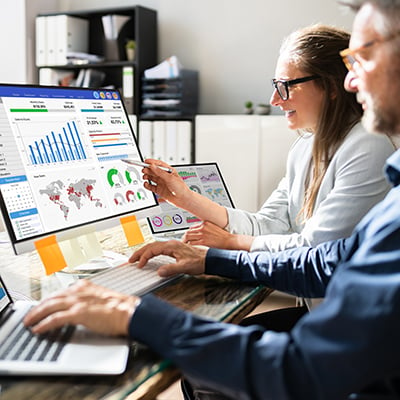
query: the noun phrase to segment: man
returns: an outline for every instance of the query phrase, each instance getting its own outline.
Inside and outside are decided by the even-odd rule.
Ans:
[[[400,150],[387,160],[387,174],[394,187],[383,202],[374,208],[359,224],[350,238],[326,243],[314,248],[303,248],[272,254],[195,248],[178,242],[156,243],[147,246],[131,256],[131,262],[140,259],[140,267],[151,257],[161,253],[174,256],[177,263],[160,267],[160,275],[170,275],[178,272],[218,274],[244,281],[259,281],[271,287],[304,297],[326,297],[322,304],[302,318],[289,333],[267,331],[258,326],[243,327],[204,320],[162,302],[151,295],[139,299],[104,290],[86,282],[82,282],[36,307],[24,320],[37,333],[68,323],[81,324],[103,333],[127,335],[150,346],[164,357],[173,361],[191,381],[236,399],[332,399],[359,398],[351,393],[374,390],[377,399],[384,399],[389,390],[396,390],[394,378],[400,369],[400,206]],[[343,54],[350,71],[346,79],[346,89],[357,92],[365,112],[364,121],[369,130],[384,132],[394,137],[400,130],[400,114],[397,109],[400,101],[400,0],[359,0],[355,6],[357,11],[349,50]]]

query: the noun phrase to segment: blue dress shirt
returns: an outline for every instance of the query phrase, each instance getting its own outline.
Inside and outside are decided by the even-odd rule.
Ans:
[[[385,199],[366,215],[349,238],[324,243],[314,248],[305,247],[276,253],[233,251],[209,249],[206,260],[206,273],[228,277],[244,282],[259,282],[269,287],[303,297],[325,297],[323,302],[300,320],[289,334],[263,330],[258,326],[244,327],[210,321],[180,310],[150,295],[144,297],[132,318],[130,326],[130,337],[145,343],[164,357],[171,360],[187,376],[208,387],[239,399],[281,400],[286,399],[346,399],[350,393],[357,392],[371,383],[381,380],[400,371],[400,185],[400,149],[388,159],[386,171],[389,179],[394,186]]]

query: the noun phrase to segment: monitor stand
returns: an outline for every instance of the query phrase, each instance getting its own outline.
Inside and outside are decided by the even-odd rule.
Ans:
[[[76,274],[89,274],[120,265],[128,261],[128,257],[122,254],[110,251],[103,250],[94,231],[74,238],[62,241],[59,244],[67,265],[61,272]]]

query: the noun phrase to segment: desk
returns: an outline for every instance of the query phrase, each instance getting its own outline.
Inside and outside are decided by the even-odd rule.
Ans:
[[[115,400],[124,399],[153,399],[179,378],[179,371],[145,346],[133,342],[127,368],[124,374],[117,376],[111,376],[29,377],[0,377],[1,400],[28,400],[99,399]],[[155,291],[156,295],[177,306],[201,315],[224,321],[237,322],[250,312],[271,292],[268,288],[245,286],[223,278],[206,276],[196,277],[185,276]],[[18,256],[14,255],[10,246],[6,241],[4,235],[0,234],[0,271],[6,285],[13,289],[11,294],[16,298],[30,297],[38,300],[63,286],[57,275],[46,276],[36,253]],[[122,233],[118,229],[99,235],[104,249],[110,248],[129,254],[133,251],[125,246]],[[146,240],[150,238],[145,234]]]

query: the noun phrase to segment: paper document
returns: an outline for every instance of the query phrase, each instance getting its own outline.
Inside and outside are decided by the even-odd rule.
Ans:
[[[103,16],[102,17],[102,22],[104,31],[104,35],[106,39],[111,40],[116,40],[120,31],[123,26],[130,18],[129,16],[117,15],[105,15]]]
[[[145,70],[144,73],[145,78],[152,79],[162,79],[175,78],[179,76],[182,66],[176,56],[171,56],[164,61],[152,68]]]
[[[104,61],[104,57],[98,55],[81,52],[74,52],[70,51],[66,53],[66,55],[67,61],[71,63],[93,63],[100,62]]]
[[[168,99],[160,100],[148,99],[144,99],[143,102],[144,105],[161,106],[171,106],[180,104],[180,100]]]

